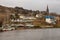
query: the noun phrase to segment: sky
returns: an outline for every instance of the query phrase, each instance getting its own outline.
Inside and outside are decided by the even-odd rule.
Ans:
[[[60,14],[60,0],[0,0],[0,5],[6,6],[9,7],[13,7],[18,6],[19,7],[23,7],[24,9],[35,10],[45,11],[47,6],[48,5],[50,12],[55,12],[59,14]]]

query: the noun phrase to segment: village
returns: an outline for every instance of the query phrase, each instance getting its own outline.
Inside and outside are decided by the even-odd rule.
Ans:
[[[1,14],[0,19],[0,31],[1,29],[6,30],[13,30],[23,28],[24,29],[37,28],[60,28],[60,15],[56,13],[51,12],[53,13],[50,13],[49,10],[48,4],[45,11],[43,11],[35,10],[37,11],[25,9],[21,7],[17,7],[13,8],[9,7],[11,8],[3,6],[0,5],[0,16]]]

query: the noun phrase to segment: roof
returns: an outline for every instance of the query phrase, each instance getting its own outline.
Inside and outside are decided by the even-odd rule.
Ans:
[[[53,19],[55,17],[53,16],[45,16],[45,18],[49,18]]]

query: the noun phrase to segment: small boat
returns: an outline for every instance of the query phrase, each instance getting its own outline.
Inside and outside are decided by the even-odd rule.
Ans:
[[[8,31],[15,30],[15,28],[13,27],[9,27],[7,28],[3,28],[3,31]]]

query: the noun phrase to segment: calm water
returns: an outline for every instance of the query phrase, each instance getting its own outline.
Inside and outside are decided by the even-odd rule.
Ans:
[[[27,29],[25,30],[18,30],[14,31],[4,32],[0,33],[0,40],[60,40],[60,29],[28,29],[30,30]]]

